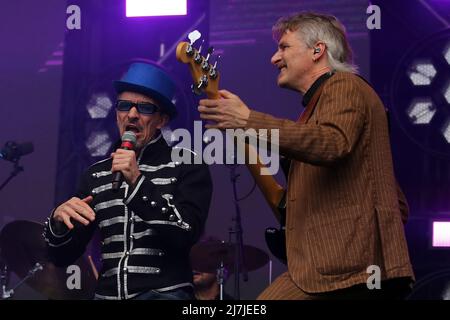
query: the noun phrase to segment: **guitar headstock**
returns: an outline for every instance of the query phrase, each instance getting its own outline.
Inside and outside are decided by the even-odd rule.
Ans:
[[[191,37],[192,32],[190,35],[191,43],[187,42],[181,42],[177,45],[176,56],[178,61],[188,64],[190,72],[194,82],[192,86],[193,92],[198,95],[205,93],[209,99],[219,99],[218,87],[220,75],[217,69],[217,59],[214,65],[210,64],[210,59],[213,49],[209,47],[206,58],[201,55],[202,46],[200,46],[198,50],[193,47],[193,42],[196,42]]]

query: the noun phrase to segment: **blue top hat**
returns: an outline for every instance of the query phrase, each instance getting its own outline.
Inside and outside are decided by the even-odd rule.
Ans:
[[[159,67],[155,65],[147,63],[138,62],[130,65],[128,70],[121,80],[114,81],[114,87],[117,93],[119,94],[125,91],[137,92],[151,97],[157,100],[162,108],[162,112],[167,114],[172,120],[177,114],[176,107],[172,102],[175,92],[176,87],[173,81],[166,72]]]

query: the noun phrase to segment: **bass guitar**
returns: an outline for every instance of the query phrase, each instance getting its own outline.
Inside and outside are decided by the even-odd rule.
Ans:
[[[268,172],[268,170],[261,161],[255,149],[249,144],[245,142],[245,150],[247,159],[256,159],[256,163],[246,163],[249,170],[255,181],[280,224],[280,228],[267,228],[265,234],[266,242],[271,253],[281,261],[286,264],[287,259],[286,256],[285,233],[284,224],[285,226],[286,191]],[[188,65],[193,81],[191,88],[194,93],[199,95],[204,93],[210,99],[220,99],[219,88],[219,84],[220,74],[217,69],[217,61],[213,66],[209,61],[212,53],[212,49],[208,49],[206,57],[202,56],[201,51],[201,46],[197,49],[193,47],[193,43],[199,38],[199,33],[195,31],[189,34],[190,42],[181,42],[177,45],[176,54],[177,60]]]

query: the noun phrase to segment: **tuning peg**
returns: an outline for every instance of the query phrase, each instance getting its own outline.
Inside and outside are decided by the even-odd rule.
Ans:
[[[201,37],[201,33],[197,30],[195,30],[191,32],[188,35],[188,39],[190,40],[190,44],[191,46]]]
[[[208,78],[206,75],[202,75],[197,85],[191,85],[191,89],[193,93],[197,95],[201,95],[202,93],[202,89],[206,87],[207,87],[208,83]]]
[[[199,89],[205,88],[208,84],[208,77],[206,75],[202,75],[199,81],[198,86]]]
[[[188,56],[192,56],[194,54],[194,50],[191,44],[188,44],[186,47],[186,53]]]
[[[199,89],[197,85],[193,84],[192,83],[191,88],[192,91],[195,95],[200,96],[202,93],[201,89]]]
[[[189,33],[188,37],[190,41],[190,42],[186,48],[186,53],[188,56],[192,56],[194,53],[193,44],[201,37],[201,33],[197,30],[195,30],[190,33]]]
[[[195,53],[194,57],[194,61],[198,64],[200,64],[202,62],[203,58],[201,55],[202,48],[204,41],[203,39],[202,42],[199,48]]]
[[[209,74],[210,78],[214,79],[217,78],[217,70],[216,70],[218,62],[221,57],[220,55],[219,55],[216,60],[213,66],[209,71]]]
[[[204,42],[204,39],[202,39],[202,41],[200,45],[198,50],[197,50],[200,55],[201,53]]]
[[[208,48],[208,52],[207,57],[203,60],[202,64],[202,68],[204,71],[208,71],[210,67],[209,62],[210,57],[214,51],[214,49],[212,46]]]

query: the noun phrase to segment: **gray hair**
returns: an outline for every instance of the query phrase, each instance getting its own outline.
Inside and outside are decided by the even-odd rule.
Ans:
[[[339,22],[337,18],[331,15],[322,14],[311,12],[302,12],[280,18],[272,28],[274,39],[279,40],[288,31],[297,31],[308,48],[312,48],[318,42],[324,42],[327,48],[327,52],[330,68],[338,71],[357,72],[357,66],[353,64],[353,54],[345,32],[345,27]]]

